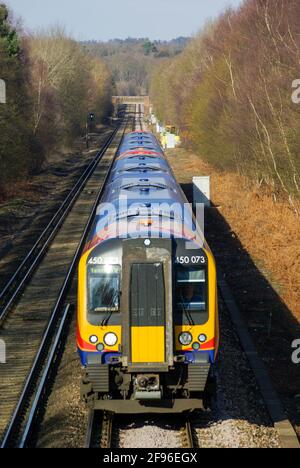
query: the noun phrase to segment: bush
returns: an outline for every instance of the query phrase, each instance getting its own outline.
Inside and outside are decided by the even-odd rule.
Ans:
[[[28,91],[28,80],[26,58],[22,51],[20,42],[16,33],[9,21],[8,16],[8,11],[4,5],[0,5],[0,64],[1,78],[6,82],[7,90],[7,103],[0,105],[0,193],[1,197],[5,190],[5,185],[23,177],[29,169],[31,156],[28,143],[30,139],[30,101]]]
[[[208,25],[180,56],[160,66],[152,76],[151,95],[157,114],[162,121],[175,123],[182,132],[184,141],[188,141],[207,161],[225,170],[236,170],[261,184],[266,183],[275,191],[281,192],[291,199],[300,195],[300,160],[299,156],[300,136],[300,108],[291,102],[292,81],[299,77],[300,41],[300,26],[298,20],[300,13],[300,3],[296,0],[246,0],[239,9],[226,11],[216,22]]]
[[[10,22],[7,8],[0,4],[0,78],[5,80],[7,87],[7,103],[0,106],[0,196],[5,195],[5,189],[16,181],[21,180],[41,170],[46,157],[56,147],[71,143],[76,137],[81,135],[85,127],[88,112],[93,111],[100,120],[111,111],[112,84],[110,74],[102,61],[86,54],[80,45],[66,36],[62,30],[55,29],[28,37],[20,38]]]
[[[31,82],[34,99],[34,132],[45,144],[49,148],[59,140],[68,143],[81,132],[85,124],[88,112],[94,110],[98,116],[103,118],[106,113],[110,111],[110,106],[112,90],[110,76],[104,64],[98,59],[93,58],[84,52],[83,48],[73,40],[66,37],[61,29],[55,29],[48,32],[38,34],[28,39],[27,48],[31,63]],[[51,136],[55,134],[55,139]]]

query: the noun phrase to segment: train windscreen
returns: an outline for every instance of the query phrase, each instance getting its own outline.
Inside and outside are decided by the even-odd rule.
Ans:
[[[120,266],[104,265],[100,265],[98,266],[90,266],[88,272],[88,281],[89,303],[89,311],[93,313],[110,311],[111,312],[118,312],[120,307]]]
[[[175,289],[175,293],[176,313],[181,316],[181,320],[184,323],[202,324],[208,320],[207,291],[206,268],[177,266],[176,268]]]

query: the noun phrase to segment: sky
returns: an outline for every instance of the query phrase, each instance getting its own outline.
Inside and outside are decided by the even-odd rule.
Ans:
[[[65,27],[67,32],[77,40],[106,40],[114,38],[141,37],[148,37],[154,39],[167,40],[181,36],[189,36],[197,33],[208,20],[217,16],[228,6],[237,7],[243,0],[150,0],[146,1],[138,0],[16,0],[1,0],[11,8],[17,18],[21,17],[23,26],[26,31],[30,31],[58,24]]]

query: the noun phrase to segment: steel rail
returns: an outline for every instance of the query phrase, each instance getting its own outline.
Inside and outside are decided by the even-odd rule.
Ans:
[[[86,435],[85,444],[85,448],[93,448],[91,447],[92,445],[93,433],[95,421],[95,412],[94,410],[90,410],[88,418],[88,422]]]
[[[112,439],[113,429],[114,413],[105,411],[90,410],[86,435],[85,448],[94,448],[107,449],[112,447]]]
[[[193,434],[191,422],[188,420],[187,419],[184,423],[183,427],[181,429],[180,434],[182,442],[182,448],[196,448],[194,439]]]
[[[114,413],[108,412],[104,412],[102,416],[102,425],[101,429],[100,448],[102,449],[106,449],[111,448],[112,444],[112,432],[114,416]]]
[[[23,448],[27,446],[29,438],[31,434],[38,412],[38,410],[41,406],[42,401],[45,394],[46,385],[48,381],[61,344],[62,344],[62,340],[70,310],[70,304],[68,304],[65,309],[54,341],[51,347],[48,358],[41,377],[28,418],[24,431],[23,430],[21,441],[18,447]]]

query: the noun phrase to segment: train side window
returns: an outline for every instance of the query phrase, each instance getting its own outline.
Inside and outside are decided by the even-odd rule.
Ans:
[[[207,310],[207,293],[206,272],[205,268],[176,266],[176,306],[177,310],[185,311],[186,310],[193,312],[202,312]]]
[[[93,313],[110,312],[119,312],[120,306],[120,282],[121,270],[120,266],[112,265],[98,265],[96,266],[90,266],[88,272],[88,289],[89,311]]]

